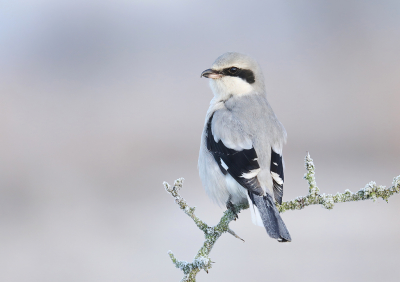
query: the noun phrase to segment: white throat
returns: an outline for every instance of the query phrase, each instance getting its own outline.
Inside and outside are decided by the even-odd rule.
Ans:
[[[215,98],[220,99],[225,99],[232,95],[247,95],[254,91],[254,89],[251,84],[248,83],[239,77],[225,76],[218,79],[210,79],[210,86],[214,94]]]

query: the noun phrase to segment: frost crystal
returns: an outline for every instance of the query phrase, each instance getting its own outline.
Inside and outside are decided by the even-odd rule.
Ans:
[[[332,209],[334,205],[334,200],[332,195],[327,195],[323,194],[322,197],[324,199],[323,206],[327,209]]]

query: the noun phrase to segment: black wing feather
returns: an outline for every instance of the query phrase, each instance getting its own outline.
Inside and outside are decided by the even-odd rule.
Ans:
[[[271,148],[271,158],[270,171],[275,173],[281,178],[282,182],[284,181],[284,176],[283,165],[282,156],[277,153]],[[274,178],[273,179],[273,189],[275,200],[280,204],[282,203],[283,191],[283,182],[282,184],[278,184]]]
[[[243,173],[248,173],[255,169],[259,169],[260,167],[257,161],[257,156],[256,152],[254,148],[249,149],[245,149],[238,151],[226,147],[221,140],[216,143],[212,132],[211,125],[213,114],[208,121],[207,126],[207,135],[206,140],[207,148],[214,158],[222,172],[225,176],[228,172],[240,185],[258,195],[262,195],[263,193],[262,189],[258,181],[257,176],[249,179],[242,177]],[[221,160],[224,162],[227,167],[226,170],[223,166]]]

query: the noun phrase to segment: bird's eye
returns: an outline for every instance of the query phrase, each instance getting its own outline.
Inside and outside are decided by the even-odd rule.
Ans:
[[[239,68],[233,67],[232,66],[229,70],[230,73],[233,74],[237,73],[238,69]]]

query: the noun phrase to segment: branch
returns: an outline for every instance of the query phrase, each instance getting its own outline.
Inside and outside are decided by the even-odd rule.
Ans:
[[[197,274],[201,269],[207,272],[212,266],[212,262],[208,255],[211,251],[215,243],[223,233],[228,232],[236,237],[240,239],[229,227],[229,223],[236,218],[236,214],[242,210],[248,208],[248,205],[244,205],[234,206],[234,211],[229,209],[225,211],[217,226],[209,226],[198,218],[194,213],[196,208],[188,206],[185,200],[179,195],[179,191],[182,187],[184,179],[182,178],[176,180],[172,188],[168,183],[164,182],[164,186],[167,192],[171,194],[174,197],[175,201],[179,206],[195,223],[199,229],[203,231],[205,238],[203,245],[197,253],[192,263],[176,259],[172,251],[167,251],[170,257],[175,266],[184,272],[184,276],[181,282],[194,282]]]
[[[199,229],[203,231],[205,238],[203,245],[197,253],[192,262],[178,260],[171,251],[167,251],[174,265],[185,273],[181,282],[195,282],[197,273],[203,270],[207,272],[212,266],[212,262],[209,255],[214,245],[221,235],[226,232],[244,241],[233,231],[229,228],[229,223],[236,218],[236,216],[240,211],[248,208],[248,204],[237,205],[233,207],[234,210],[229,209],[225,211],[219,223],[214,226],[209,226],[195,215],[195,207],[189,207],[184,198],[180,196],[179,191],[182,187],[184,179],[180,178],[174,182],[174,186],[170,186],[167,182],[163,182],[166,191],[174,197],[175,201],[184,212],[192,219]],[[308,152],[305,158],[305,164],[307,172],[304,177],[308,181],[309,187],[309,193],[305,196],[299,197],[290,201],[284,202],[280,205],[276,203],[279,212],[284,212],[288,210],[299,210],[310,205],[321,205],[327,209],[333,209],[334,203],[338,203],[371,199],[375,202],[379,197],[388,202],[388,198],[394,194],[400,192],[400,176],[395,177],[391,187],[387,188],[384,186],[377,186],[375,182],[369,182],[366,186],[355,193],[345,189],[345,193],[329,194],[321,194],[315,180],[315,166]]]
[[[320,194],[320,191],[316,184],[315,177],[315,166],[308,152],[305,158],[305,165],[307,172],[303,177],[308,181],[309,187],[309,191],[308,195],[299,197],[293,200],[281,203],[281,205],[277,204],[277,207],[280,213],[290,210],[299,210],[310,205],[322,205],[327,209],[332,209],[335,203],[340,203],[354,201],[366,200],[370,199],[376,201],[379,197],[388,202],[389,197],[396,193],[400,193],[400,175],[394,178],[391,187],[387,188],[384,186],[377,186],[375,182],[371,181],[365,187],[354,193],[347,189],[346,189],[344,193],[330,194]]]

